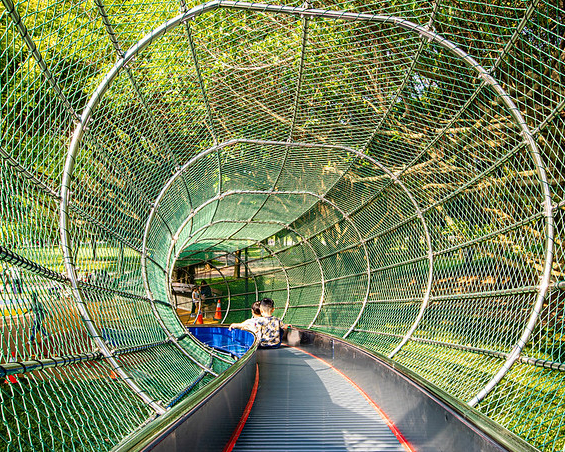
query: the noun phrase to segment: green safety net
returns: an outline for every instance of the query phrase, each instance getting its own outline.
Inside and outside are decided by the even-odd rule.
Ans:
[[[0,447],[9,450],[107,450],[214,379],[233,364],[233,357],[210,349],[187,334],[181,319],[192,303],[177,287],[205,280],[209,286],[208,318],[219,300],[224,324],[247,318],[251,301],[272,297],[284,322],[326,332],[363,346],[402,365],[446,393],[466,403],[541,450],[562,450],[565,445],[564,193],[565,167],[565,8],[563,0],[389,0],[376,3],[315,1],[260,4],[219,0],[207,3],[130,0],[2,0],[0,8],[0,249],[2,317],[0,364],[2,370]]]

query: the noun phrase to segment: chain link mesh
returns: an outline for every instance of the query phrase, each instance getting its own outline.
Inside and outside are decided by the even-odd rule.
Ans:
[[[271,296],[285,322],[337,335],[396,361],[449,394],[464,401],[541,450],[561,450],[565,446],[563,277],[565,56],[564,0],[460,1],[313,2],[264,5],[233,2],[137,2],[3,0],[0,9],[0,250],[2,345],[0,350],[2,418],[0,444],[7,450],[108,450],[155,416],[204,386],[234,361],[185,335],[183,311],[170,286],[185,269],[198,281],[206,280],[222,307],[223,323],[247,319],[251,302]]]

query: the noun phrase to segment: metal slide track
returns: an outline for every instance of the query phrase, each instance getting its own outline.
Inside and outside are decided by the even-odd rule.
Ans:
[[[376,408],[361,391],[340,373],[325,362],[299,349],[284,347],[277,350],[258,350],[259,374],[259,386],[254,404],[248,419],[233,449],[238,452],[257,451],[275,452],[280,451],[399,451],[411,450],[398,433],[394,434]]]

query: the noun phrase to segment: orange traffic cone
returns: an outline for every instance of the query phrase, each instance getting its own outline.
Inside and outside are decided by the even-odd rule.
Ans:
[[[221,304],[220,299],[218,299],[215,313],[214,318],[214,319],[219,320],[223,319],[222,318],[221,308]]]
[[[194,323],[195,324],[200,325],[204,323],[203,321],[203,317],[202,312],[200,306],[199,307],[196,319]]]
[[[13,384],[17,383],[17,379],[15,375],[8,375],[6,379],[5,380],[6,383]],[[11,352],[11,357],[8,362],[15,362],[16,360],[16,356],[14,351]]]

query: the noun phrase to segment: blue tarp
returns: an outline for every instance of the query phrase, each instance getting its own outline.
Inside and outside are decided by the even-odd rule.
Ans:
[[[236,329],[230,331],[228,328],[220,327],[195,326],[187,328],[197,339],[206,344],[220,350],[231,353],[240,358],[252,345],[254,341],[254,335],[248,331]]]

